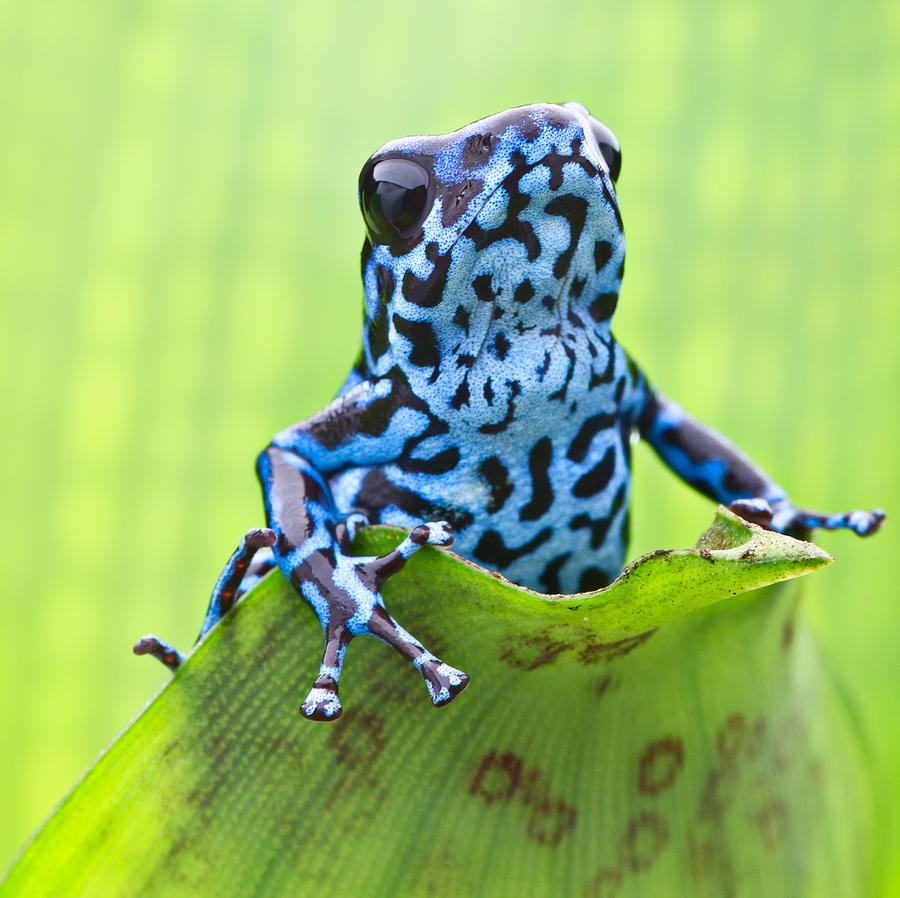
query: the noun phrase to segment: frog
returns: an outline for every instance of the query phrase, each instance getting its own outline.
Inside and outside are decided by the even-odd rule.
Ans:
[[[214,587],[198,640],[272,567],[277,567],[314,612],[326,635],[319,672],[299,710],[308,720],[335,721],[343,709],[338,690],[345,654],[352,638],[371,634],[394,648],[421,673],[434,706],[446,706],[468,686],[465,672],[438,658],[387,612],[381,588],[422,546],[446,547],[515,583],[544,594],[588,593],[609,585],[622,570],[628,537],[632,443],[642,438],[678,477],[707,497],[764,527],[792,535],[845,528],[865,537],[877,531],[885,516],[880,509],[829,514],[798,508],[772,478],[731,442],[658,390],[613,336],[611,326],[624,276],[625,237],[616,191],[622,153],[614,132],[578,103],[540,103],[505,110],[447,134],[393,139],[368,158],[359,175],[358,196],[366,231],[360,260],[364,300],[361,352],[331,405],[276,434],[256,459],[267,525],[245,533]],[[354,539],[361,528],[376,524],[400,526],[408,534],[393,551],[378,557],[354,555]],[[133,647],[177,670],[185,655],[151,634]]]

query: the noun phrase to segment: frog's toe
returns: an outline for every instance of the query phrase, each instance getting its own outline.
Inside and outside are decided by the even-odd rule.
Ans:
[[[737,499],[730,503],[728,508],[735,513],[746,520],[764,527],[768,527],[772,523],[774,511],[768,501],[761,497]]]
[[[885,512],[879,509],[868,511],[851,511],[847,517],[847,526],[861,536],[868,536],[873,534],[879,530],[885,518]]]
[[[332,721],[341,716],[343,710],[338,694],[337,684],[331,676],[320,676],[315,682],[313,687],[300,707],[300,711],[307,719],[322,721]]]
[[[148,634],[138,640],[133,647],[134,655],[141,655],[150,654],[174,672],[185,660],[185,655],[165,641],[152,634]]]
[[[417,665],[426,683],[433,704],[438,707],[448,704],[468,686],[469,682],[468,675],[433,656],[425,656]]]
[[[419,546],[428,544],[445,547],[452,545],[454,537],[453,527],[446,521],[437,521],[419,525],[410,532],[410,538]]]

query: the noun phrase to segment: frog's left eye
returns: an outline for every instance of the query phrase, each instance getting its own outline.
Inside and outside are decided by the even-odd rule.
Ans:
[[[394,158],[367,165],[360,175],[360,202],[364,218],[371,237],[377,242],[388,244],[411,237],[422,223],[429,209],[430,181],[428,172],[417,163],[409,159]]]

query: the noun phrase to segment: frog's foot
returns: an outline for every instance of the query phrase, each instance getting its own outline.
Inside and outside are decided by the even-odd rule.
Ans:
[[[149,654],[156,658],[174,673],[185,659],[185,655],[179,651],[170,644],[154,635],[148,634],[137,641],[133,647],[134,654],[139,655]]]
[[[433,704],[438,707],[447,704],[466,688],[470,680],[465,673],[447,664],[428,651],[420,642],[393,619],[381,605],[376,605],[373,609],[368,625],[369,632],[389,644],[410,660],[423,676]],[[446,520],[419,525],[414,528],[403,542],[392,553],[382,556],[371,563],[378,586],[405,564],[406,560],[420,548],[428,544],[445,547],[452,545],[454,537],[452,528]]]
[[[360,529],[370,524],[369,518],[364,512],[358,511],[351,511],[344,519],[337,524],[336,529],[337,541],[342,551],[346,554],[350,554],[352,550],[352,544],[356,537]]]
[[[308,719],[322,721],[332,721],[341,716],[343,710],[338,693],[338,686],[347,645],[352,637],[344,624],[333,622],[333,618],[326,628],[326,644],[318,677],[300,708],[300,712]]]
[[[372,635],[389,644],[415,665],[425,680],[433,703],[438,706],[447,704],[469,684],[466,674],[446,664],[425,649],[423,645],[388,615],[382,603],[380,588],[386,580],[404,566],[408,558],[424,545],[448,546],[453,542],[453,529],[445,522],[432,522],[415,527],[398,547],[385,555],[373,558],[357,558],[341,553],[336,556],[323,553],[314,561],[307,559],[304,579],[297,578],[295,585],[316,612],[325,630],[326,643],[318,678],[299,710],[308,719],[328,721],[337,719],[342,712],[338,686],[347,645],[354,635]],[[349,546],[349,533],[339,533],[343,546]]]
[[[390,645],[410,661],[418,669],[426,683],[433,704],[438,707],[448,704],[468,686],[469,678],[465,673],[447,664],[427,650],[422,644],[391,617],[382,606],[376,605],[368,624],[368,632]]]
[[[828,530],[849,529],[861,536],[869,536],[878,531],[885,517],[885,513],[880,509],[868,511],[855,510],[843,513],[830,514],[795,508],[791,503],[785,500],[771,503],[762,498],[736,500],[729,505],[730,509],[745,519],[771,530],[801,536],[817,527]]]
[[[396,549],[371,561],[358,565],[358,570],[363,577],[370,575],[374,582],[376,589],[380,589],[384,582],[391,576],[399,571],[413,554],[425,545],[448,547],[454,542],[454,534],[451,526],[447,521],[430,522],[416,526]]]
[[[884,511],[880,509],[868,510],[853,510],[844,513],[824,514],[801,509],[797,509],[796,515],[802,528],[808,529],[821,528],[829,530],[844,529],[849,529],[861,536],[868,536],[874,534],[880,529],[885,517]]]
[[[309,719],[323,721],[335,720],[341,716],[343,710],[338,694],[338,684],[333,678],[327,675],[320,675],[316,680],[313,687],[299,709],[303,715]]]
[[[413,662],[423,676],[433,704],[438,707],[448,704],[469,685],[469,677],[462,671],[450,666],[427,651]]]
[[[732,501],[727,508],[746,520],[771,530],[773,511],[768,501],[762,498],[748,498]]]

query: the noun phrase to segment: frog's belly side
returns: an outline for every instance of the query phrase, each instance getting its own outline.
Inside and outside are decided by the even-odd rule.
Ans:
[[[570,433],[545,436],[533,444],[529,453],[485,455],[463,452],[451,471],[409,471],[396,465],[348,470],[330,478],[338,510],[345,513],[356,507],[368,513],[371,520],[409,528],[425,520],[448,519],[457,532],[453,550],[499,572],[515,582],[543,592],[574,592],[596,588],[613,579],[621,571],[626,545],[630,471],[627,435],[617,426],[596,434],[584,459],[577,464],[566,457],[571,445]]]

